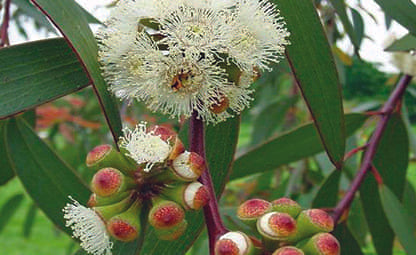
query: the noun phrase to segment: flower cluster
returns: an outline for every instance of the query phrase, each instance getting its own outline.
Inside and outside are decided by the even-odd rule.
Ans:
[[[118,240],[126,242],[132,241],[138,238],[146,217],[148,222],[161,240],[175,240],[183,234],[187,227],[187,222],[185,218],[185,210],[199,210],[208,203],[209,197],[207,188],[197,181],[205,168],[204,158],[195,153],[186,151],[182,143],[175,132],[168,128],[157,126],[151,129],[147,129],[145,124],[141,123],[133,130],[125,129],[125,136],[120,139],[120,153],[109,145],[100,145],[93,149],[87,156],[86,162],[87,166],[97,171],[91,180],[91,189],[93,193],[88,202],[89,209],[74,200],[63,209],[67,227],[73,228],[73,236],[81,241],[81,247],[89,253],[96,255],[110,255],[112,244],[110,236]],[[142,214],[148,211],[148,215]]]
[[[275,6],[266,0],[136,0],[120,0],[103,29],[99,33],[100,50],[99,54],[104,76],[110,85],[110,89],[119,98],[134,98],[145,103],[149,109],[167,114],[172,117],[189,116],[195,111],[205,122],[217,123],[240,112],[249,105],[252,91],[249,87],[263,70],[271,70],[270,64],[278,62],[283,54],[289,34]]]
[[[270,202],[260,199],[250,199],[239,206],[237,214],[239,219],[259,233],[262,237],[262,247],[255,247],[249,237],[241,232],[229,232],[219,238],[216,244],[216,255],[249,255],[258,254],[258,250],[262,249],[274,255],[302,255],[306,254],[315,255],[340,255],[340,245],[336,238],[328,233],[333,230],[334,224],[333,220],[325,211],[318,209],[314,209],[302,210],[299,204],[292,200],[287,198],[283,198]]]

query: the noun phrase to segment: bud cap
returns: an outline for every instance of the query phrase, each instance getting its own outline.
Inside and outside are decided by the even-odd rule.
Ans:
[[[291,246],[288,246],[280,248],[279,249],[275,251],[272,255],[304,255],[304,252],[301,250],[295,247]]]
[[[249,254],[249,253],[253,246],[251,241],[248,237],[248,236],[241,232],[228,232],[220,237],[216,244],[215,249],[215,254],[218,255],[244,255]]]

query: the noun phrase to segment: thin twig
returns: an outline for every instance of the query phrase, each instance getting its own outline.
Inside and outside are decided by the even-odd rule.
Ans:
[[[0,48],[6,46],[10,45],[8,34],[8,30],[10,18],[10,6],[11,0],[6,0],[5,3],[4,8],[4,12],[3,21],[0,30],[0,40],[1,38],[0,44]]]
[[[218,204],[213,186],[213,184],[209,170],[207,165],[205,170],[199,179],[200,182],[206,186],[209,192],[210,196],[210,201],[204,208],[205,221],[206,223],[209,239],[210,254],[214,255],[215,243],[218,238],[222,235],[227,232],[227,230],[221,218],[219,213]],[[205,159],[205,157],[204,125],[201,119],[197,119],[197,113],[194,112],[191,118],[190,125],[190,150],[198,154]]]
[[[382,114],[375,130],[369,141],[366,149],[364,155],[360,169],[354,179],[349,189],[342,200],[339,202],[334,211],[333,217],[335,222],[338,222],[341,216],[350,206],[354,198],[356,193],[361,185],[367,173],[371,168],[373,159],[376,153],[378,145],[382,137],[384,131],[392,114],[400,102],[403,95],[407,87],[410,83],[413,77],[405,74],[401,79],[396,87],[385,104],[380,111],[384,114]]]

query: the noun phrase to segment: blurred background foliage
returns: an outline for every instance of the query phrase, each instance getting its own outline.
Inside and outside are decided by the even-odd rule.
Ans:
[[[38,107],[33,112],[25,113],[27,120],[34,120],[36,132],[68,163],[74,168],[85,181],[89,182],[93,174],[85,165],[85,156],[95,145],[113,142],[104,120],[98,103],[90,86],[78,92]],[[361,16],[369,10],[346,8],[350,16],[352,31],[344,28],[345,20],[341,20],[332,4],[340,1],[315,1],[315,2],[330,41],[337,65],[343,90],[345,113],[375,111],[385,102],[400,77],[400,73],[387,73],[380,70],[378,63],[371,63],[364,60],[357,54],[348,54],[337,47],[337,41],[345,39],[352,32],[355,36],[355,48],[359,49],[360,43],[365,36],[365,25]],[[73,254],[77,249],[77,244],[55,227],[32,201],[3,158],[0,171],[0,253],[10,255],[47,254],[56,255]],[[243,112],[236,157],[261,144],[311,121],[311,117],[292,76],[290,68],[286,60],[273,67],[273,72],[265,73],[254,85],[255,93],[251,108]],[[223,216],[229,229],[242,229],[250,233],[236,218],[235,213],[236,208],[242,201],[256,197],[271,200],[284,196],[293,198],[306,208],[314,205],[316,197],[321,187],[333,173],[334,167],[329,161],[325,153],[322,152],[282,166],[276,169],[234,180],[228,183],[220,202]],[[17,30],[10,31],[26,36],[28,32],[25,26],[28,20],[34,23],[40,34],[57,33],[49,21],[26,0],[12,0],[13,7],[12,20],[16,25]],[[153,124],[164,123],[179,130],[180,126],[177,121],[149,112],[143,105],[136,102],[119,103],[123,124],[133,126],[143,120]],[[353,236],[360,245],[364,254],[376,254],[371,239],[360,200],[355,199],[350,212],[348,226]],[[408,168],[407,181],[403,203],[415,220],[416,214],[416,163],[415,145],[411,143],[410,162]],[[403,110],[410,141],[415,141],[416,121],[416,83],[412,83],[405,95]],[[377,116],[371,116],[358,131],[347,139],[347,151],[364,144],[373,130]],[[341,174],[338,198],[343,195],[359,165],[360,153],[347,161],[345,174]],[[204,231],[191,249],[188,255],[197,255],[208,254],[207,237]],[[394,254],[405,254],[400,244],[395,241]],[[386,27],[390,24],[392,18],[386,17]],[[0,144],[0,150],[4,150],[4,145]]]

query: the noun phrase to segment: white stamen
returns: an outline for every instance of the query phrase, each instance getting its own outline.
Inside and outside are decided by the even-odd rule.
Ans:
[[[106,226],[102,220],[96,213],[93,209],[87,208],[83,206],[78,202],[70,197],[69,197],[72,201],[72,203],[68,203],[63,210],[64,214],[64,218],[66,221],[66,226],[71,228],[73,231],[73,237],[78,238],[81,242],[81,247],[88,253],[95,255],[111,255],[111,249],[113,245],[107,233]]]

